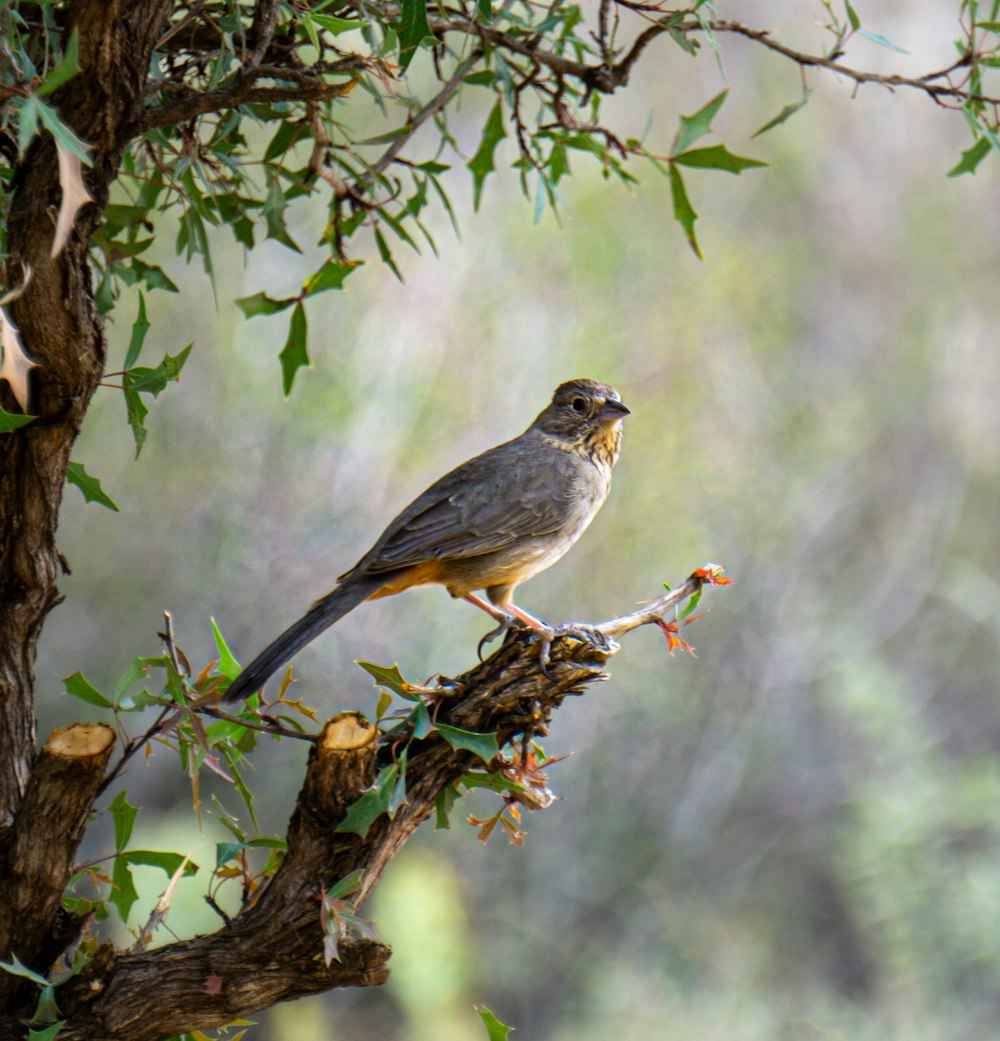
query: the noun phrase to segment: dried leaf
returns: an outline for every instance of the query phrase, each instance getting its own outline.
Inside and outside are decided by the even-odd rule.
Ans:
[[[6,293],[0,300],[0,347],[2,347],[2,362],[0,362],[0,380],[7,380],[18,403],[24,411],[28,412],[28,372],[37,364],[30,359],[23,348],[18,330],[5,310],[5,306],[19,297],[24,291],[31,279],[31,270],[29,266],[25,272],[25,279],[21,286]]]
[[[57,141],[59,177],[62,195],[50,256],[54,259],[64,248],[81,207],[87,203],[94,201],[83,182],[82,175],[82,164],[79,157],[66,149]]]

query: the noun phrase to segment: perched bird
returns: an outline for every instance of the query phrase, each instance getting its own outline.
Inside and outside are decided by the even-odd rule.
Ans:
[[[303,647],[363,601],[393,595],[418,585],[442,584],[453,597],[468,600],[499,622],[498,633],[515,619],[551,638],[554,631],[512,602],[516,586],[560,559],[586,529],[607,497],[621,442],[621,422],[630,412],[612,387],[585,378],[560,384],[551,401],[524,433],[463,463],[430,486],[390,523],[371,549],[338,580],[338,585],[261,652],[228,688],[223,700],[232,701],[252,695]],[[485,590],[487,601],[475,595],[476,590]]]

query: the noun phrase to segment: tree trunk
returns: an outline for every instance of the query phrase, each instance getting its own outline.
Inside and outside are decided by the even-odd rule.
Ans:
[[[46,615],[59,601],[57,578],[64,564],[55,541],[58,515],[70,452],[91,399],[104,370],[107,340],[93,301],[88,251],[125,145],[140,121],[150,55],[171,6],[168,0],[78,0],[70,8],[70,22],[80,33],[80,72],[48,99],[75,133],[91,145],[92,166],[84,176],[96,206],[84,206],[68,244],[57,259],[50,258],[60,187],[55,143],[47,131],[35,138],[13,180],[8,211],[7,286],[21,285],[30,269],[31,280],[24,294],[10,306],[12,317],[33,360],[31,412],[37,420],[0,438],[0,749],[0,827],[9,825],[23,794],[35,752],[34,675],[37,642]],[[8,411],[16,410],[8,388],[2,387],[0,402]]]

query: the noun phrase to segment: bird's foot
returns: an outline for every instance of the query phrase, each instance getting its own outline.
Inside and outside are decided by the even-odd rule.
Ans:
[[[566,623],[540,632],[540,660],[541,670],[546,677],[552,678],[548,668],[551,661],[550,655],[552,642],[556,637],[568,637],[590,646],[604,653],[611,653],[614,648],[608,638],[599,630],[592,626],[581,623]],[[599,672],[604,665],[596,665],[595,667]]]
[[[506,616],[495,628],[489,631],[482,637],[477,646],[477,656],[481,662],[483,659],[483,648],[510,630],[513,626],[517,624],[517,620],[512,616]]]

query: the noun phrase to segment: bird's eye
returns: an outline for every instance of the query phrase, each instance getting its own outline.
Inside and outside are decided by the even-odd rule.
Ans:
[[[585,412],[587,403],[583,397],[577,397],[572,400],[571,405],[572,409],[578,414],[581,414]]]

